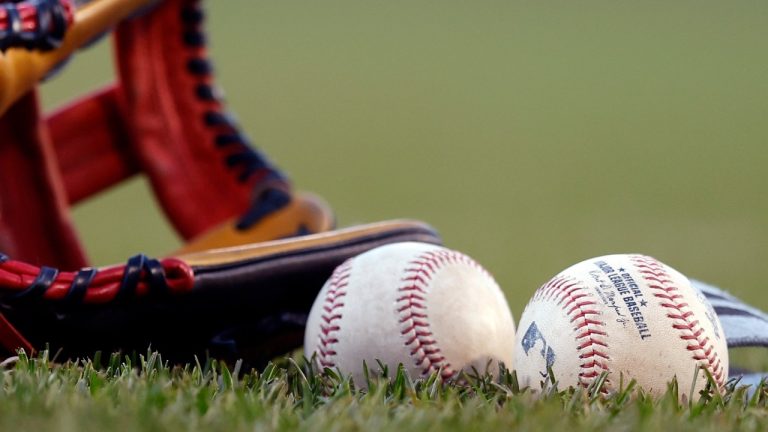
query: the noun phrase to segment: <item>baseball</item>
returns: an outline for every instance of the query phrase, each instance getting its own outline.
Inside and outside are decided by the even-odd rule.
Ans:
[[[550,368],[560,388],[571,386],[587,387],[603,372],[609,373],[605,391],[616,389],[622,375],[625,383],[634,378],[639,386],[657,395],[665,392],[669,381],[676,377],[681,395],[690,392],[696,367],[702,366],[709,370],[720,389],[728,379],[728,354],[725,336],[717,315],[705,297],[695,289],[684,275],[651,257],[640,255],[610,255],[590,259],[567,268],[537,290],[525,309],[520,320],[513,365],[521,385],[537,388],[542,380],[547,379]],[[700,370],[695,387],[696,393],[706,385],[706,375]]]
[[[307,358],[315,357],[319,367],[335,369],[352,376],[357,385],[364,386],[363,361],[373,375],[378,372],[378,360],[394,371],[401,363],[413,378],[420,378],[437,371],[446,379],[454,378],[461,370],[485,372],[496,373],[499,361],[511,366],[515,331],[513,319],[503,294],[491,275],[472,259],[461,253],[434,245],[408,242],[382,246],[352,258],[338,267],[322,289],[313,305],[308,319],[304,348]]]

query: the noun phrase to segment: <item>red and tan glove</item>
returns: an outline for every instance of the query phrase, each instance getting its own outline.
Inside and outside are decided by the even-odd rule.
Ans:
[[[327,206],[316,197],[294,193],[283,175],[247,144],[242,134],[225,114],[215,92],[204,49],[201,12],[194,0],[164,0],[156,9],[120,26],[117,38],[120,78],[118,84],[63,109],[42,121],[33,84],[74,49],[147,0],[95,0],[79,12],[60,47],[45,53],[10,48],[0,59],[0,77],[12,77],[2,71],[24,71],[23,79],[1,89],[0,129],[0,272],[0,345],[10,353],[19,348],[60,347],[66,357],[89,356],[98,351],[158,349],[169,358],[185,362],[208,353],[227,359],[245,358],[254,364],[301,345],[305,316],[328,275],[345,259],[377,246],[398,241],[440,242],[432,228],[418,222],[394,221],[311,235],[331,228],[334,221]],[[68,218],[68,206],[140,171],[148,175],[168,217],[184,237],[191,239],[184,252],[160,261],[137,254],[124,265],[98,269],[89,268]],[[200,251],[215,246],[243,244],[247,246]],[[299,234],[305,236],[249,244]]]

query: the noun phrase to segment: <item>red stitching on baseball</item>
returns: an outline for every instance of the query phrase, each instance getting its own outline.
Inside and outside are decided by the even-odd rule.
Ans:
[[[724,372],[721,361],[708,337],[701,337],[704,330],[699,324],[698,320],[688,320],[694,313],[688,309],[689,305],[684,302],[677,303],[676,300],[684,296],[677,293],[678,289],[661,263],[650,257],[638,255],[631,257],[632,262],[646,280],[651,280],[659,284],[649,284],[649,287],[655,291],[653,295],[664,300],[660,305],[671,310],[666,315],[671,319],[678,320],[683,322],[673,322],[672,327],[681,332],[680,338],[686,342],[688,351],[693,351],[692,358],[697,361],[705,361],[710,372],[720,388],[724,387]]]
[[[601,338],[608,335],[604,330],[605,323],[598,319],[602,315],[599,311],[589,307],[597,304],[590,292],[585,288],[576,279],[565,276],[557,276],[539,289],[534,296],[534,300],[552,300],[565,311],[578,334],[575,336],[578,346],[579,357],[582,361],[578,378],[579,385],[586,388],[597,377],[603,372],[610,370],[606,360],[610,359],[604,349],[609,347],[607,340]],[[601,391],[607,392],[605,386]]]
[[[443,355],[434,338],[429,323],[425,296],[428,292],[430,282],[436,273],[446,264],[465,264],[481,271],[489,277],[491,277],[482,267],[469,257],[457,252],[445,250],[437,250],[423,253],[409,263],[402,279],[403,285],[397,290],[404,294],[397,299],[396,311],[400,314],[401,333],[405,338],[404,345],[408,347],[415,364],[425,376],[440,369],[442,378],[449,379],[457,373]]]
[[[346,288],[348,286],[351,269],[351,265],[352,259],[345,262],[336,269],[329,280],[329,288],[325,295],[323,307],[324,312],[321,316],[320,333],[318,337],[317,355],[317,361],[321,367],[325,367],[332,368],[336,366],[334,357],[337,353],[334,349],[335,344],[339,342],[338,336],[340,320],[343,316],[340,310],[344,305],[343,298],[347,295]]]

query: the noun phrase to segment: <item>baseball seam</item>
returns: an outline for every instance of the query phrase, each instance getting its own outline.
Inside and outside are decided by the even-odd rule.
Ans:
[[[651,257],[637,255],[631,258],[634,265],[653,291],[653,295],[661,300],[660,306],[668,309],[667,317],[673,320],[672,327],[680,332],[680,338],[686,342],[687,350],[691,352],[693,359],[700,362],[705,362],[711,374],[720,388],[724,387],[724,372],[721,361],[708,336],[704,335],[705,329],[699,325],[699,320],[690,318],[694,315],[687,302],[677,301],[683,297],[662,264]]]
[[[344,306],[344,298],[347,294],[347,289],[352,268],[351,264],[353,260],[348,260],[334,270],[329,282],[329,287],[324,298],[321,315],[320,332],[318,336],[318,342],[316,351],[318,364],[324,368],[334,368],[336,365],[334,357],[337,353],[334,346],[339,342],[338,335],[341,328],[340,323],[342,316],[341,308]]]
[[[606,338],[605,323],[596,318],[602,316],[601,312],[594,307],[597,303],[586,288],[576,279],[564,276],[558,276],[540,288],[534,296],[534,300],[552,300],[565,311],[574,327],[576,334],[575,338],[580,361],[580,371],[578,375],[578,383],[586,389],[601,373],[609,371],[608,361],[610,357],[607,352],[608,344]]]
[[[413,359],[415,365],[424,376],[439,370],[442,378],[447,379],[453,377],[457,373],[442,353],[430,327],[427,304],[427,296],[429,292],[431,282],[436,273],[447,264],[458,264],[467,265],[491,277],[482,267],[469,257],[458,252],[446,250],[424,252],[408,263],[402,280],[403,284],[398,289],[399,296],[396,300],[396,310],[400,317],[401,333],[405,339],[404,343]]]

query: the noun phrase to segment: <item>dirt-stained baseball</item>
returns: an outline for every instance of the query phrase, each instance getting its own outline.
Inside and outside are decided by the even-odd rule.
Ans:
[[[452,379],[463,369],[469,371],[473,367],[482,372],[498,373],[498,361],[511,366],[515,331],[513,319],[502,291],[489,273],[473,260],[464,254],[434,245],[410,242],[393,244],[377,248],[350,259],[336,269],[319,294],[310,312],[306,331],[304,348],[307,358],[315,357],[318,366],[336,369],[352,375],[356,384],[364,387],[363,368],[364,360],[373,374],[378,372],[377,359],[393,371],[401,362],[412,378],[419,378],[439,370],[444,379]]]
[[[709,302],[681,273],[649,256],[621,254],[593,258],[567,268],[537,290],[522,314],[516,341],[514,366],[521,384],[537,389],[551,368],[560,388],[581,386],[586,387],[604,372],[609,372],[606,390],[616,389],[622,375],[626,384],[632,378],[643,388],[657,395],[666,391],[667,383],[676,376],[681,394],[689,394],[697,365],[708,369],[721,389],[728,378],[728,354],[725,336],[718,318]],[[695,391],[702,389],[706,382],[705,372],[699,371]]]

